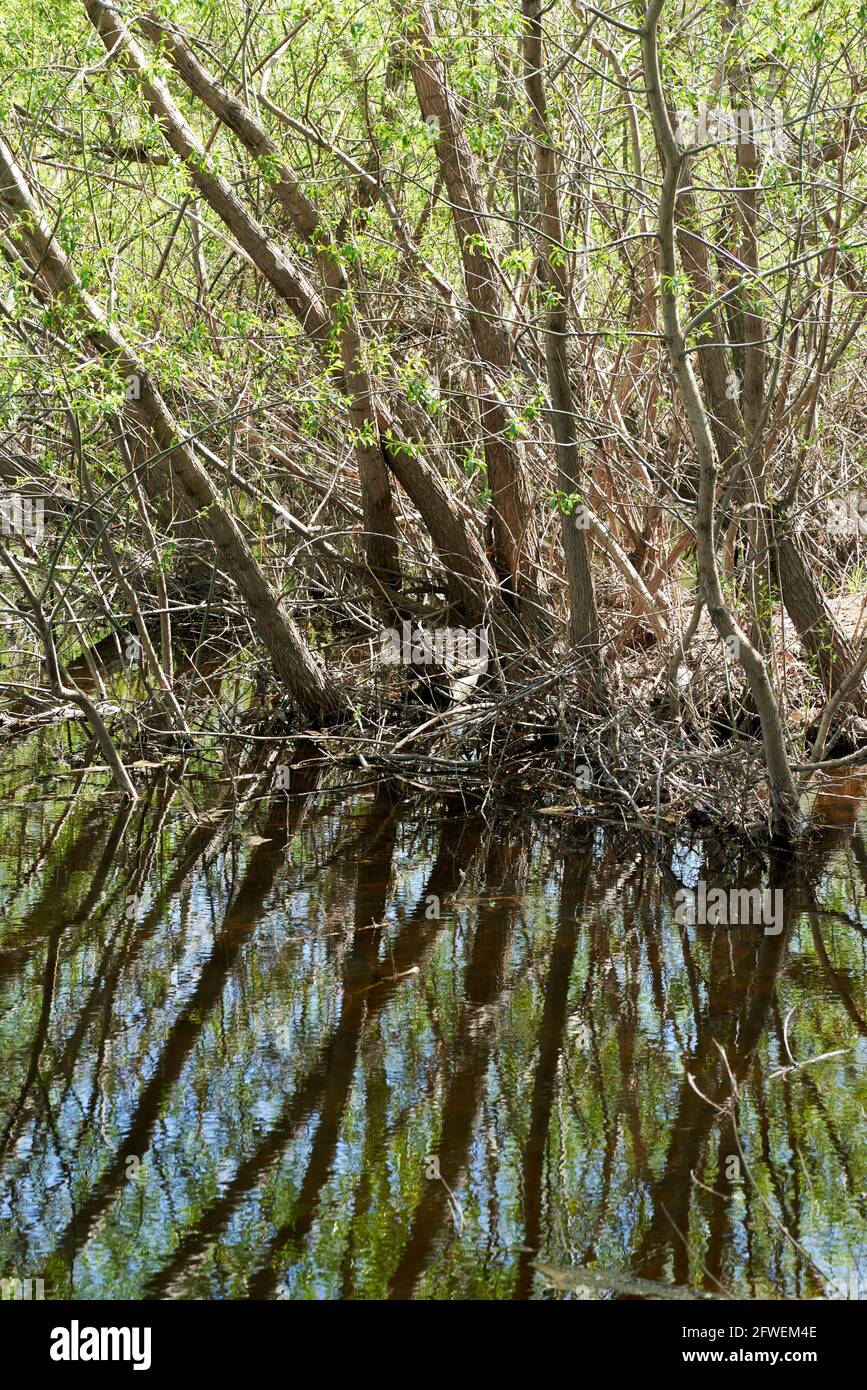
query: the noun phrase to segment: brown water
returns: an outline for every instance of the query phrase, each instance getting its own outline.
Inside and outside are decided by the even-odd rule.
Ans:
[[[97,791],[106,779],[82,776],[80,743],[48,733],[7,754],[0,777],[0,1276],[44,1278],[48,1298],[602,1298],[665,1295],[670,1285],[722,1295],[773,1297],[865,1296],[865,1099],[865,850],[855,783],[824,803],[826,828],[807,852],[766,865],[720,844],[644,841],[537,819],[492,826],[459,806],[422,805],[375,784],[334,785],[297,750],[287,793],[247,750],[236,762],[211,754],[207,775],[179,777],[179,764],[150,770],[146,800],[131,810]],[[783,894],[782,927],[681,925],[674,918],[675,891],[698,876],[721,886],[767,885]]]

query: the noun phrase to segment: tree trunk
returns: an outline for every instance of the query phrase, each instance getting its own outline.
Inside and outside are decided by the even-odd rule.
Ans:
[[[764,659],[735,622],[725,600],[718,573],[715,545],[715,516],[717,460],[708,417],[687,352],[680,323],[674,286],[677,272],[674,231],[674,213],[683,158],[676,141],[663,94],[659,69],[657,28],[664,0],[650,0],[644,18],[641,39],[644,78],[650,114],[663,161],[664,174],[660,194],[657,235],[659,240],[662,281],[661,296],[666,343],[678,388],[686,410],[699,467],[699,490],[695,517],[699,582],[709,615],[722,640],[733,640],[735,653],[742,665],[761,722],[770,804],[771,832],[784,838],[796,834],[802,823],[799,798],[786,751],[785,735],[777,702]]]
[[[413,5],[406,17],[411,73],[423,118],[437,125],[437,159],[448,195],[460,251],[469,306],[469,326],[478,359],[476,366],[481,427],[490,489],[495,568],[517,597],[533,599],[539,595],[535,533],[521,459],[515,443],[507,434],[511,416],[497,389],[511,370],[512,344],[502,313],[502,298],[490,238],[490,221],[476,164],[464,131],[462,118],[449,84],[444,62],[436,55],[432,21],[425,0]]]
[[[833,696],[856,661],[856,650],[837,626],[825,596],[809,567],[796,532],[777,519],[775,526],[775,540],[774,553],[782,598],[785,608],[795,627],[808,656],[814,663],[828,698]],[[858,716],[867,715],[867,696],[863,682],[859,682],[851,698]]]
[[[580,460],[573,398],[567,357],[569,282],[558,188],[557,161],[549,127],[543,69],[542,0],[523,0],[524,35],[523,40],[524,74],[535,142],[535,158],[540,208],[540,257],[550,302],[544,337],[546,367],[551,408],[551,424],[556,448],[559,490],[567,496],[581,495]],[[595,695],[601,695],[602,672],[599,651],[599,624],[586,528],[579,528],[570,514],[561,520],[561,536],[570,594],[570,637],[573,648],[586,655]]]

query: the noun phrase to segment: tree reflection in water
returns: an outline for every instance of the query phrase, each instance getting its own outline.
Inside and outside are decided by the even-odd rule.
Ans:
[[[0,1197],[0,1267],[43,1277],[52,1296],[291,1298],[571,1297],[536,1266],[610,1271],[711,1292],[778,1297],[827,1296],[829,1279],[854,1292],[864,1288],[864,844],[855,813],[826,798],[826,829],[802,853],[762,866],[739,848],[697,843],[653,847],[623,834],[559,834],[546,825],[491,825],[453,805],[424,809],[385,786],[341,789],[321,785],[315,759],[298,750],[288,793],[277,793],[266,753],[235,767],[246,776],[188,794],[161,773],[142,804],[116,812],[81,793],[64,802],[5,803],[2,846]],[[672,907],[679,882],[699,871],[712,884],[783,889],[784,931],[677,924]]]

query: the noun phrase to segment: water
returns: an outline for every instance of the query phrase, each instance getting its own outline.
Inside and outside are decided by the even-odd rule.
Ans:
[[[489,824],[461,806],[423,803],[383,786],[326,776],[307,748],[279,755],[294,764],[285,793],[255,746],[225,760],[214,752],[182,780],[176,763],[148,771],[144,802],[127,809],[82,770],[82,742],[48,732],[5,752],[0,784],[0,1275],[44,1279],[47,1298],[600,1298],[670,1296],[674,1287],[726,1297],[863,1297],[867,1279],[865,1240],[865,849],[854,786],[824,804],[825,828],[808,851],[765,867],[735,846],[647,840],[597,829],[566,831],[556,818]],[[700,877],[722,886],[768,883],[783,892],[783,927],[680,925],[673,916],[677,886]]]

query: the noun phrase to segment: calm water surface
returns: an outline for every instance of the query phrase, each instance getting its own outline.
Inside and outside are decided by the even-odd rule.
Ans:
[[[809,851],[762,867],[733,847],[665,839],[655,846],[601,829],[564,833],[562,819],[494,826],[454,805],[422,806],[380,786],[331,784],[297,752],[287,791],[275,791],[274,764],[213,760],[209,777],[174,779],[173,768],[150,770],[143,803],[131,809],[95,792],[104,778],[83,777],[77,747],[46,735],[4,753],[0,804],[0,1276],[44,1277],[48,1298],[618,1298],[663,1295],[669,1285],[733,1297],[863,1297],[867,1291],[864,989],[867,857],[856,800],[828,801],[823,831]],[[703,876],[708,884],[781,888],[785,917],[776,936],[754,926],[681,926],[674,915],[676,889]]]

